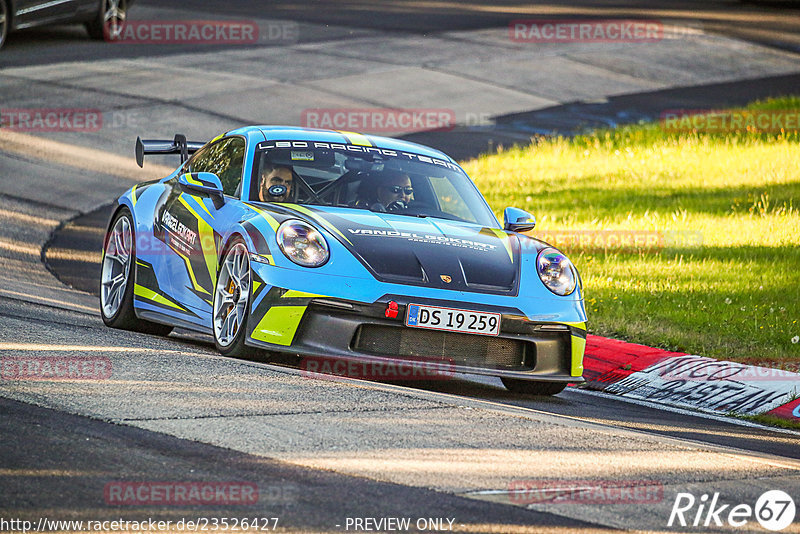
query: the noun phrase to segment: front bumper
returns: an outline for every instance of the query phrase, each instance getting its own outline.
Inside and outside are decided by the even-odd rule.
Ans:
[[[583,356],[586,334],[585,323],[533,322],[515,310],[491,305],[396,295],[386,295],[374,303],[363,303],[271,287],[266,295],[254,295],[255,306],[248,322],[246,344],[272,351],[288,352],[319,358],[328,358],[385,364],[389,362],[400,365],[424,360],[426,369],[448,373],[466,373],[546,381],[577,383],[583,382]],[[448,332],[404,326],[406,306],[414,303],[502,313],[500,336],[493,336]],[[390,301],[399,303],[397,318],[387,318],[385,312]]]

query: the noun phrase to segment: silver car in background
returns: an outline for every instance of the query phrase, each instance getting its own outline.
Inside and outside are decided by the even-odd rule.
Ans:
[[[9,33],[18,30],[54,24],[82,23],[91,37],[95,39],[114,39],[120,34],[127,15],[127,9],[134,0],[0,0],[0,47],[2,47]]]

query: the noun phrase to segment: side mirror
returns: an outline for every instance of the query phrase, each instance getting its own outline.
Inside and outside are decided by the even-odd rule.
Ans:
[[[178,176],[178,183],[185,189],[202,193],[221,198],[223,194],[223,188],[220,179],[213,173],[203,172],[197,173],[186,173]]]
[[[504,229],[508,231],[518,232],[522,232],[531,230],[535,227],[536,221],[534,217],[526,211],[512,207],[507,207],[504,211]]]

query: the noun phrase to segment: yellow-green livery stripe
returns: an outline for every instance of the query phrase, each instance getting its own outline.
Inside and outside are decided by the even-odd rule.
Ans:
[[[199,292],[205,293],[210,295],[210,293],[197,282],[195,272],[194,274],[193,268],[189,259],[175,248],[170,246],[170,247],[175,253],[179,255],[185,263],[190,279],[195,290]]]
[[[285,206],[300,212],[312,218],[319,223],[329,231],[337,234],[343,239],[353,246],[352,242],[334,226],[326,220],[320,215],[302,206],[295,204],[284,204]]]
[[[283,294],[281,298],[311,298],[322,297],[322,295],[314,294],[293,290],[290,290]]]
[[[190,173],[186,173],[184,176],[187,182],[194,185],[203,186],[203,184],[199,181],[193,178]]]
[[[131,190],[131,193],[132,203],[135,208],[137,202],[137,198],[135,193],[138,186],[138,183],[136,186],[135,184]]]
[[[159,294],[143,286],[136,284],[134,287],[134,293],[135,295],[152,301],[157,303],[177,309],[183,311],[187,311],[183,307]]]
[[[213,219],[214,219],[214,217],[208,209],[202,200],[202,199],[196,196],[191,195],[191,199],[192,197],[208,215]]]
[[[179,199],[182,205],[188,209],[196,218],[198,223],[198,231],[204,258],[210,277],[212,281],[216,280],[217,268],[217,253],[213,230],[207,222],[199,216],[199,215],[185,200],[182,195]]]
[[[251,204],[247,203],[246,205],[255,211],[264,218],[276,233],[279,226],[278,221],[269,213]]]
[[[253,331],[252,336],[253,339],[279,345],[287,346],[291,345],[292,341],[307,307],[305,306],[277,306],[269,309]]]
[[[509,255],[511,261],[513,264],[514,259],[513,255],[513,251],[510,244],[509,236],[503,231],[495,228],[491,228],[492,232],[501,240],[507,251]]]
[[[572,341],[571,344],[572,351],[571,360],[571,376],[575,377],[579,377],[583,375],[583,359],[585,351],[586,339],[574,335],[570,337]]]
[[[359,133],[339,130],[338,132],[346,137],[350,144],[362,146],[366,146],[370,147],[374,146],[365,135]]]

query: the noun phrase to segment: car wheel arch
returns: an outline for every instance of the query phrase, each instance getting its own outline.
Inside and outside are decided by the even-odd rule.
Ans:
[[[245,247],[247,248],[248,254],[251,254],[254,250],[252,241],[246,231],[241,228],[235,228],[220,242],[224,243],[217,249],[217,267],[221,266],[226,254],[232,245],[238,240],[244,243]]]

